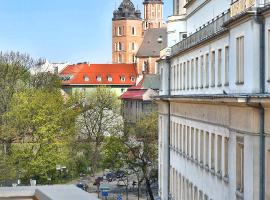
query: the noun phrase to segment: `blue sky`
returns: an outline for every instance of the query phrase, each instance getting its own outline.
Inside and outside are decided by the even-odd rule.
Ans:
[[[79,62],[88,61],[94,63],[106,63],[111,61],[111,23],[112,13],[116,6],[120,4],[121,0],[0,0],[0,51],[19,51],[25,53],[29,53],[32,57],[37,58],[42,57],[54,62]],[[172,0],[164,0],[164,14],[165,20],[172,12]],[[133,0],[134,5],[139,7],[143,13],[142,0]]]

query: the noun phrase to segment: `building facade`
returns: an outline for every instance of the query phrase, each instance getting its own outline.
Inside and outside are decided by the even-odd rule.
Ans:
[[[168,35],[168,54],[159,60],[161,80],[161,87],[158,100],[159,120],[159,188],[161,200],[173,199],[178,200],[266,200],[270,199],[270,58],[270,8],[269,1],[247,0],[230,0],[194,1],[174,0],[174,20],[169,21],[168,28],[177,31]],[[180,37],[181,33],[186,33],[185,37]]]
[[[139,74],[143,74],[147,70],[144,70],[144,65],[146,69],[148,66],[148,73],[152,74],[157,73],[157,66],[156,61],[159,56],[160,49],[166,47],[167,45],[166,28],[163,19],[163,0],[143,0],[144,8],[144,16],[142,20],[141,16],[141,12],[135,9],[134,4],[129,0],[123,0],[118,9],[114,11],[113,15],[112,24],[112,63],[137,63],[137,69]],[[162,36],[163,41],[160,45],[156,40],[161,36]]]
[[[143,79],[135,86],[130,87],[125,93],[120,96],[120,98],[122,102],[122,115],[124,119],[125,122],[129,124],[133,124],[139,121],[145,116],[153,112],[157,112],[157,106],[156,102],[153,101],[153,97],[158,95],[159,87],[159,75],[147,74],[148,75],[144,75]]]
[[[69,65],[63,69],[59,75],[62,80],[62,90],[67,94],[73,94],[77,92],[86,95],[90,95],[97,87],[102,86],[110,88],[114,93],[118,96],[122,95],[128,88],[136,84],[137,74],[136,68],[134,64],[99,64],[77,63],[79,64]]]
[[[112,24],[112,63],[135,63],[135,56],[138,49],[141,43],[143,38],[142,33],[142,23],[141,12],[138,10],[136,10],[133,4],[130,0],[123,0],[118,9],[114,11],[113,15]]]
[[[144,0],[143,5],[144,3],[144,16],[143,29],[146,30],[152,28],[160,28],[164,27],[163,14],[163,1],[161,0]]]

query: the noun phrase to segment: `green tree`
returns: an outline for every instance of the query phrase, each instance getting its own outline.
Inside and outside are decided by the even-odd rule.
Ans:
[[[112,92],[110,88],[103,87],[99,87],[87,97],[83,100],[83,104],[82,113],[78,119],[78,127],[79,133],[76,137],[76,143],[87,144],[89,148],[92,148],[92,152],[88,154],[91,165],[92,173],[95,173],[100,164],[102,148],[106,136],[110,135],[117,134],[122,130],[122,119],[120,115],[120,102],[116,94]]]
[[[155,199],[151,188],[151,183],[157,179],[158,157],[158,122],[157,113],[151,113],[143,118],[133,126],[127,127],[123,134],[111,137],[105,145],[104,158],[103,162],[105,166],[113,169],[121,167],[127,168],[131,170],[136,174],[138,179],[138,183],[140,183],[141,179],[145,181],[147,190],[151,200]]]
[[[15,94],[11,102],[10,109],[4,116],[6,122],[5,129],[10,133],[12,129],[15,142],[13,142],[11,149],[12,160],[17,169],[21,171],[22,177],[26,179],[33,177],[37,178],[39,182],[43,182],[50,178],[56,179],[55,169],[57,164],[67,165],[68,148],[67,145],[68,138],[74,134],[75,128],[75,119],[77,115],[77,111],[71,102],[64,100],[59,90],[50,91],[42,89],[29,89]]]

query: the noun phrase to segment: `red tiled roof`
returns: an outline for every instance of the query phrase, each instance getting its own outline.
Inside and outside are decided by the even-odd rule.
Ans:
[[[143,98],[143,96],[146,91],[145,89],[133,89],[129,88],[127,91],[120,96],[120,99],[133,99],[142,100]]]
[[[60,75],[63,79],[62,85],[77,85],[75,84],[82,85],[135,85],[136,83],[137,73],[136,68],[134,64],[90,64],[84,63],[82,64],[70,65],[63,69]],[[107,77],[111,77],[112,79],[110,82]],[[134,77],[135,79],[133,82],[130,77]],[[122,75],[126,80],[121,80]],[[101,77],[100,81],[96,80]]]

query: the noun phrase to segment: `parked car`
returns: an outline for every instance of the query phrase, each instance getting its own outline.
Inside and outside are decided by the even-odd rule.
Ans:
[[[108,172],[106,175],[106,180],[110,182],[112,182],[116,177],[116,175],[112,172]]]
[[[89,187],[87,187],[89,186],[85,183],[79,182],[81,183],[77,183],[76,186],[81,189],[85,191],[87,191]]]
[[[126,175],[125,171],[121,170],[118,170],[116,173],[116,177],[118,178],[122,178],[126,177]]]

